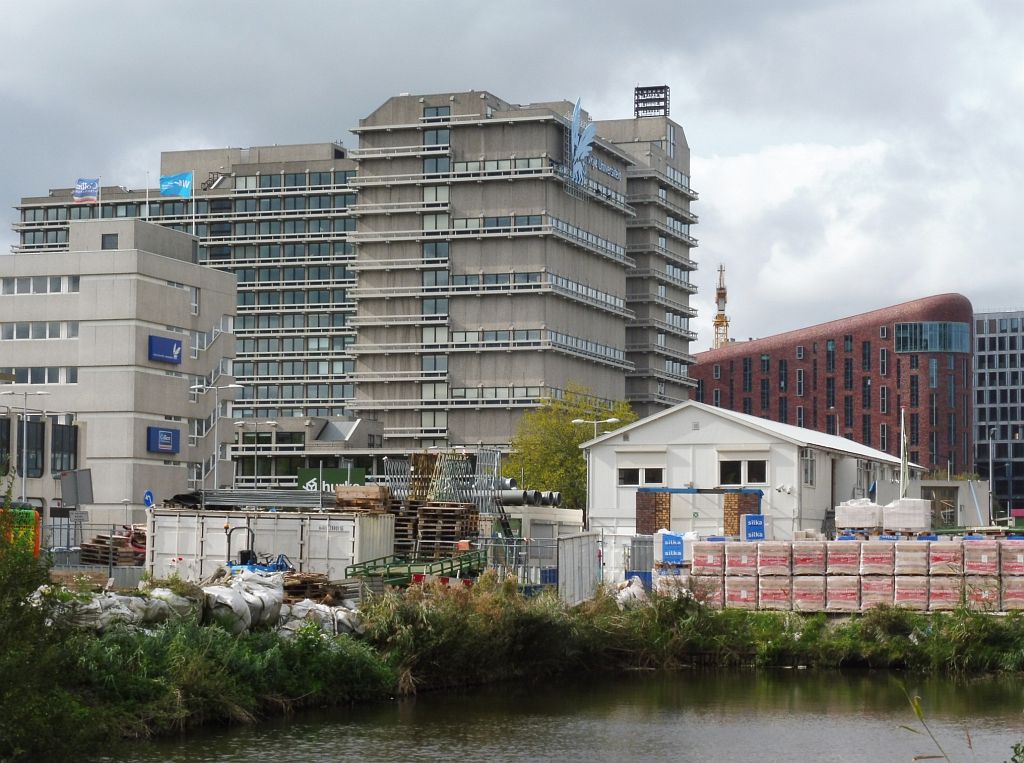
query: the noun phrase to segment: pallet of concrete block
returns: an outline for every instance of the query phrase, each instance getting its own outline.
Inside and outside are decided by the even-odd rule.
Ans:
[[[1001,576],[1024,576],[1024,540],[1009,539],[999,540],[1000,570]]]
[[[758,592],[758,577],[751,575],[725,575],[725,604],[726,608],[757,610]]]
[[[855,576],[859,574],[860,564],[860,547],[861,541],[853,540],[836,540],[826,542],[826,570],[828,575],[850,575]]]
[[[895,543],[891,541],[865,541],[859,544],[861,553],[859,571],[861,575],[873,575],[892,576],[895,571]]]
[[[756,544],[757,548],[757,575],[762,576],[789,576],[791,572],[791,543],[782,541],[763,541]]]
[[[692,546],[691,573],[696,576],[720,576],[724,575],[725,544],[721,542],[697,541]]]
[[[807,575],[792,578],[792,606],[794,611],[807,612],[820,612],[825,611],[826,601],[826,577],[822,575]]]
[[[681,568],[656,567],[651,572],[652,589],[655,593],[676,598],[683,597],[690,598],[692,589],[692,581],[690,575],[685,573]]]
[[[1015,611],[1024,610],[1024,576],[1016,575],[1005,575],[1000,578],[1001,609],[1004,611]]]
[[[963,563],[965,575],[990,576],[996,576],[1000,574],[999,548],[999,541],[992,539],[965,541],[963,545]]]
[[[895,541],[895,574],[901,576],[927,575],[930,569],[929,556],[930,541]]]
[[[858,612],[860,608],[860,578],[856,575],[831,575],[826,578],[826,612]]]
[[[792,609],[792,592],[793,578],[788,575],[765,575],[758,578],[758,610],[772,610],[787,611]]]
[[[859,498],[840,503],[835,508],[835,523],[837,528],[882,528],[883,507],[866,498]]]
[[[794,576],[813,575],[824,575],[826,571],[826,545],[825,541],[805,540],[792,542],[792,572]]]
[[[756,544],[740,542],[725,542],[725,574],[729,576],[742,575],[757,576],[757,559],[758,553]]]
[[[934,576],[961,576],[963,572],[963,556],[964,550],[962,541],[934,541],[929,543],[929,575]]]
[[[943,574],[931,576],[929,582],[929,611],[951,611],[960,606],[963,594],[963,577]]]
[[[929,578],[924,575],[896,575],[894,582],[894,605],[912,610],[923,611],[927,610],[929,605]]]
[[[690,580],[691,592],[695,600],[712,609],[722,609],[724,601],[724,578],[720,575],[691,575]]]
[[[932,525],[931,506],[931,501],[926,499],[910,498],[901,498],[883,507],[882,512],[882,521],[885,529],[912,532],[925,532],[930,530]]]
[[[964,599],[967,607],[973,610],[990,612],[1000,610],[1001,602],[1000,580],[998,576],[990,575],[966,575],[964,579]]]
[[[860,603],[862,612],[878,606],[890,606],[894,605],[895,585],[895,578],[891,575],[873,575],[864,575],[860,577],[861,588]]]

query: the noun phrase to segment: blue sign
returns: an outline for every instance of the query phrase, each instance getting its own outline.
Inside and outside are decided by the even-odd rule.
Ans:
[[[175,196],[184,198],[188,198],[192,196],[193,186],[193,172],[184,172],[179,174],[160,177],[160,196]]]
[[[151,490],[146,490],[144,493],[143,500],[145,507],[151,507],[155,504],[155,499],[153,494]]]
[[[766,540],[765,523],[765,516],[762,514],[745,514],[741,516],[743,521],[742,532],[742,540],[749,542]]]
[[[571,161],[571,173],[574,181],[581,184],[586,182],[587,178],[586,168],[593,149],[593,142],[596,136],[596,126],[593,122],[584,127],[581,123],[581,115],[580,100],[578,99],[573,110],[570,139],[572,152]]]
[[[182,340],[153,335],[149,335],[148,360],[177,364],[182,363]]]
[[[147,449],[149,452],[166,454],[175,454],[179,452],[180,448],[180,430],[157,427],[147,427]]]

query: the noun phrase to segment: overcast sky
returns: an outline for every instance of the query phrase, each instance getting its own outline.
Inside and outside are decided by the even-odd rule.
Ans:
[[[72,185],[78,176],[101,176],[104,183],[139,188],[158,174],[160,150],[341,140],[356,145],[348,130],[392,94],[484,88],[513,103],[579,98],[594,119],[631,117],[634,85],[669,84],[672,117],[683,125],[692,153],[692,185],[700,194],[697,227],[697,351],[708,348],[718,265],[726,266],[732,337],[763,336],[944,291],[962,292],[978,310],[1024,308],[1022,177],[1024,166],[1024,3],[972,0],[748,0],[623,2],[542,0],[433,2],[292,2],[185,0],[168,2],[36,2],[7,3],[0,28],[1,200],[8,210],[0,245],[8,251],[18,198]]]

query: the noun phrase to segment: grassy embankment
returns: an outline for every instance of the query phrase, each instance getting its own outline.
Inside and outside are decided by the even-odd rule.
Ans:
[[[117,631],[98,637],[47,620],[54,602],[29,607],[25,597],[46,579],[46,565],[4,543],[0,531],[0,760],[63,760],[97,751],[112,739],[143,737],[211,723],[243,722],[300,708],[383,699],[420,690],[586,670],[675,669],[696,665],[723,665],[902,668],[946,672],[1021,671],[1024,667],[1024,616],[999,617],[966,611],[929,615],[888,608],[838,621],[822,615],[709,610],[690,600],[654,598],[650,604],[621,612],[606,594],[578,608],[567,608],[550,595],[523,599],[512,582],[486,577],[473,589],[417,589],[388,593],[365,604],[363,615],[368,628],[364,639],[323,636],[312,626],[290,641],[268,631],[235,637],[218,628],[187,621],[169,623],[149,634]]]

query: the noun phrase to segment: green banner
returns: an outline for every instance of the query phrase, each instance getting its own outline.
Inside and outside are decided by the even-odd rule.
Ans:
[[[297,470],[298,487],[315,493],[322,477],[322,483],[319,489],[324,492],[334,492],[336,485],[353,484],[363,485],[365,481],[365,468],[333,468],[301,468]]]

